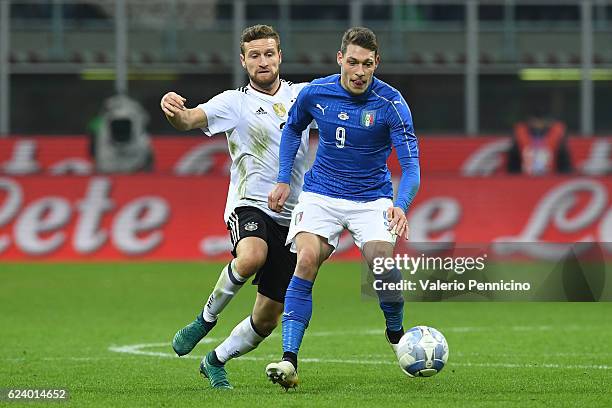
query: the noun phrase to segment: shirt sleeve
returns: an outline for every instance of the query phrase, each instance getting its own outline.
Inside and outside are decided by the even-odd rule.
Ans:
[[[241,115],[242,99],[239,91],[231,90],[217,95],[205,103],[198,105],[198,108],[202,109],[206,115],[208,122],[208,126],[200,129],[208,136],[211,136],[215,134],[225,132],[236,127]]]
[[[299,94],[295,102],[289,112],[288,119],[283,129],[280,145],[279,158],[279,171],[277,181],[283,183],[289,184],[291,179],[291,174],[296,155],[301,143],[302,133],[314,119],[307,108],[307,103],[309,92],[309,88],[305,88]]]
[[[398,94],[395,100],[391,100],[391,106],[388,111],[388,119],[391,137],[402,171],[401,177],[395,202],[395,206],[407,211],[415,196],[420,186],[420,170],[418,142],[414,132],[412,118],[410,110],[405,100]]]

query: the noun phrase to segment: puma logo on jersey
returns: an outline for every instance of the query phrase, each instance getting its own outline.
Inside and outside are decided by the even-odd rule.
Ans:
[[[261,106],[255,113],[259,115],[263,114],[267,114],[267,110],[266,112]]]
[[[328,106],[323,107],[319,104],[316,104],[316,108],[320,109],[323,115],[325,114],[325,110]]]

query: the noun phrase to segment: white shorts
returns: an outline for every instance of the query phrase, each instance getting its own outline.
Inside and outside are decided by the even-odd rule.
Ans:
[[[330,245],[337,249],[340,235],[345,228],[351,233],[355,243],[361,250],[364,243],[371,241],[384,241],[395,244],[396,237],[388,229],[388,223],[386,212],[394,204],[390,198],[382,198],[368,202],[359,202],[331,197],[309,192],[302,192],[293,213],[286,244],[291,243],[291,250],[296,253],[295,238],[299,232],[309,232],[326,238]]]

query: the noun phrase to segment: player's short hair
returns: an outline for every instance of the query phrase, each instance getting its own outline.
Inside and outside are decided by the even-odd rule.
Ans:
[[[341,49],[342,54],[345,54],[347,49],[348,45],[353,44],[369,50],[374,51],[376,56],[378,53],[378,44],[376,36],[373,31],[368,28],[364,27],[352,27],[347,30],[344,34],[342,38]]]
[[[255,40],[271,38],[275,40],[277,44],[277,50],[280,51],[280,36],[272,26],[259,24],[257,25],[251,26],[244,29],[241,35],[240,42],[240,46],[241,52],[244,56],[245,49],[244,48],[244,43],[250,42]]]

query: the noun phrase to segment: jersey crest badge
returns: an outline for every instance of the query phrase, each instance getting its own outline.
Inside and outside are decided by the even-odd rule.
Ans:
[[[296,214],[295,219],[295,225],[299,224],[302,220],[303,216],[303,212],[300,212]]]
[[[277,116],[281,119],[283,119],[286,115],[287,112],[285,106],[281,103],[277,103],[273,104],[273,109]]]
[[[258,224],[255,222],[250,222],[246,224],[245,223],[244,229],[251,232],[257,230],[258,228]]]
[[[375,121],[376,117],[376,110],[370,110],[368,111],[363,111],[361,115],[361,117],[360,124],[364,127],[370,127],[374,126]]]

